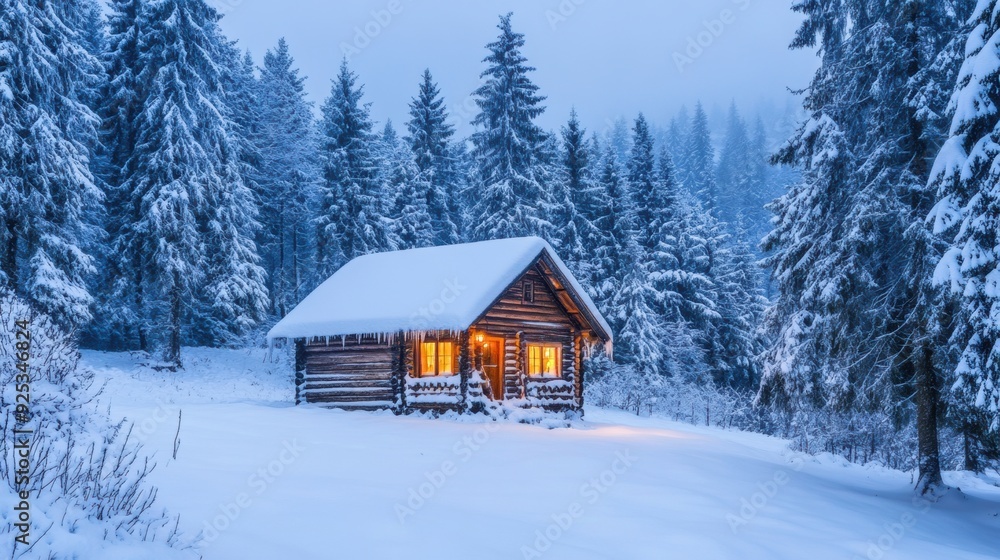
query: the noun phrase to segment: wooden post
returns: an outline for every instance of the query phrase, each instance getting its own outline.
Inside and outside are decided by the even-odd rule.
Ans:
[[[459,363],[460,385],[460,393],[459,412],[464,414],[467,410],[468,404],[468,387],[471,374],[470,347],[470,336],[469,331],[462,331],[459,335]]]
[[[399,331],[395,337],[392,348],[392,368],[391,385],[394,396],[395,406],[394,413],[398,415],[403,414],[406,408],[406,377],[408,372],[407,345],[404,331]]]
[[[577,332],[574,338],[575,355],[574,359],[575,365],[575,372],[574,387],[576,408],[582,412],[584,403],[584,394],[583,390],[584,384],[584,374],[585,376],[583,355],[584,349],[584,340],[582,334]]]
[[[526,398],[526,391],[527,363],[527,349],[523,331],[518,331],[515,336],[516,344],[516,353],[515,358],[518,370],[517,383],[517,389],[518,393],[516,397],[521,399]]]
[[[302,404],[303,400],[306,400],[302,394],[304,387],[306,372],[306,356],[305,347],[306,339],[296,339],[294,343],[295,345],[295,405]]]
[[[503,360],[503,379],[500,387],[493,389],[501,393],[504,399],[515,399],[517,395],[507,389],[513,387],[518,377],[517,364],[518,362],[517,341],[515,337],[506,336],[504,339]]]
[[[483,346],[477,342],[473,342],[474,348],[474,369],[478,371],[483,371],[483,363],[484,357],[483,350]]]

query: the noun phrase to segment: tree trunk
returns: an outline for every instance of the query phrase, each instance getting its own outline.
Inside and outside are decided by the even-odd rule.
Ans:
[[[471,374],[470,345],[471,338],[468,330],[459,333],[458,343],[459,345],[459,360],[458,358],[460,381],[460,413],[464,413],[468,412],[468,387]]]
[[[170,333],[166,361],[170,362],[177,369],[181,368],[180,354],[181,352],[181,324],[182,320],[181,313],[182,309],[181,282],[178,274],[174,273],[174,283],[171,290],[170,319]]]
[[[977,473],[983,471],[980,465],[976,448],[976,443],[972,434],[974,427],[966,422],[963,426],[964,454],[964,466],[965,470]]]
[[[932,359],[932,352],[928,341],[923,341],[915,350],[913,359],[916,381],[916,391],[919,477],[915,491],[920,495],[937,495],[944,489],[940,465],[938,434],[938,415],[939,389]]]
[[[148,343],[145,328],[143,324],[144,313],[143,310],[143,277],[141,268],[136,264],[135,295],[135,311],[139,318],[136,326],[138,335],[139,349],[144,352],[148,352]]]
[[[297,223],[292,229],[292,264],[294,276],[293,298],[296,305],[301,301],[299,290],[302,284],[300,271],[299,248],[299,231]],[[281,317],[286,314],[285,303],[283,299],[280,305]]]
[[[272,294],[272,313],[276,308],[280,311],[282,319],[285,315],[284,311],[287,289],[285,280],[286,276],[285,235],[285,214],[283,201],[279,210],[278,238],[277,241],[279,254],[278,261],[275,273],[277,276],[274,282],[275,288]]]

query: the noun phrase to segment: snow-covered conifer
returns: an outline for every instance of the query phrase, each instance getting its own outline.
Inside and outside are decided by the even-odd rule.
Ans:
[[[489,65],[482,75],[486,82],[474,93],[480,111],[472,123],[479,128],[473,137],[475,166],[473,183],[475,201],[470,212],[471,217],[469,237],[478,240],[534,235],[550,238],[551,225],[546,219],[551,201],[548,184],[550,176],[541,151],[548,135],[533,122],[544,110],[537,86],[528,77],[532,70],[521,51],[525,43],[524,36],[512,29],[510,13],[500,18],[500,34],[497,40],[488,44],[489,55],[483,60]]]

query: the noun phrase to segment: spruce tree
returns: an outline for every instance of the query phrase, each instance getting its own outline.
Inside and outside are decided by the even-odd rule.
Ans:
[[[600,232],[594,222],[598,214],[598,207],[601,203],[601,191],[595,180],[592,165],[591,147],[574,108],[567,123],[562,129],[560,151],[555,175],[555,205],[550,221],[555,228],[556,242],[561,256],[579,277],[585,278],[589,276],[589,258],[592,250],[600,241]]]
[[[666,135],[666,147],[675,167],[677,181],[683,186],[688,177],[687,150],[687,140],[689,132],[691,118],[686,106],[682,106],[678,112],[670,121]]]
[[[715,174],[715,153],[712,143],[707,115],[699,101],[696,107],[686,139],[684,168],[685,172],[684,183],[690,193],[695,195],[708,212],[717,214],[719,202]]]
[[[610,147],[614,149],[619,162],[624,165],[628,160],[630,152],[632,148],[631,142],[632,140],[630,132],[631,128],[627,120],[623,117],[618,117],[614,122],[609,123],[610,128],[607,132],[607,141]]]
[[[323,167],[323,180],[319,188],[321,200],[317,231],[318,273],[321,278],[329,276],[353,258],[366,254],[395,249],[397,245],[391,230],[391,221],[386,217],[382,186],[379,182],[379,160],[373,151],[374,143],[368,105],[362,102],[363,87],[357,83],[357,77],[349,68],[345,58],[333,84],[331,94],[322,108],[323,118],[321,124],[321,156]]]
[[[661,209],[659,203],[660,187],[655,155],[654,141],[645,117],[641,113],[635,121],[627,165],[628,173],[628,185],[635,212],[635,225],[639,243],[644,255],[649,255],[655,250],[658,243],[657,234],[658,227],[656,215]]]
[[[132,172],[128,169],[136,142],[136,121],[142,104],[138,76],[142,70],[139,47],[141,0],[113,0],[108,7],[106,48],[101,57],[107,77],[101,97],[99,112],[102,122],[100,131],[104,155],[104,165],[101,172],[106,204],[104,224],[109,239],[108,248],[102,258],[102,268],[108,272],[98,288],[101,295],[96,306],[96,319],[91,336],[110,349],[135,348],[145,351],[149,349],[148,326],[143,322],[141,312],[144,285],[138,252],[126,246],[129,229],[139,221],[139,207],[134,204],[125,180]]]
[[[428,68],[423,74],[418,96],[412,99],[409,106],[410,119],[407,124],[407,141],[412,151],[420,181],[426,184],[424,205],[429,213],[433,230],[433,245],[447,245],[459,242],[459,229],[454,217],[453,206],[457,203],[455,163],[449,140],[454,134],[454,127],[448,123],[448,115],[444,100]]]
[[[87,278],[96,271],[91,244],[98,235],[93,218],[103,199],[90,167],[97,136],[97,117],[88,104],[94,99],[101,77],[99,62],[88,50],[87,37],[80,27],[92,2],[55,3],[8,0],[0,11],[0,209],[0,281],[67,326],[80,326],[90,321],[93,298]]]
[[[177,368],[192,301],[202,301],[210,311],[211,329],[218,334],[217,326],[238,331],[253,325],[266,301],[254,240],[256,209],[244,180],[238,133],[223,90],[226,56],[224,39],[217,25],[218,13],[201,0],[164,0],[147,6],[140,14],[139,63],[143,70],[137,77],[140,107],[136,114],[134,148],[129,157],[124,185],[139,218],[121,232],[120,246],[131,254],[123,260],[139,264],[143,293],[140,314],[163,335],[164,358]],[[198,288],[206,288],[207,300],[199,300]]]
[[[1000,338],[1000,327],[994,315],[1000,293],[996,288],[1000,267],[996,254],[1000,213],[996,193],[996,164],[1000,155],[994,132],[1000,121],[1000,85],[996,79],[1000,71],[996,43],[1000,33],[1000,15],[996,1],[979,2],[972,19],[973,29],[964,48],[947,49],[942,53],[949,59],[965,55],[957,77],[939,72],[929,74],[928,86],[920,93],[933,95],[949,77],[957,81],[950,107],[954,113],[947,139],[932,166],[930,186],[935,189],[937,202],[930,214],[934,232],[947,242],[946,248],[937,265],[933,280],[946,289],[959,308],[959,328],[954,337],[961,351],[960,361],[954,366],[950,413],[965,436],[965,468],[978,471],[981,448],[1000,434],[1000,372],[993,349]],[[939,68],[946,69],[951,65],[944,63]]]
[[[471,209],[470,238],[480,240],[535,235],[550,237],[551,225],[546,219],[551,201],[548,189],[549,173],[544,163],[542,149],[548,135],[533,122],[544,110],[537,86],[530,79],[528,74],[534,70],[520,51],[525,44],[524,35],[512,31],[511,14],[500,17],[500,34],[497,40],[488,44],[489,55],[483,60],[489,65],[481,76],[486,81],[474,94],[480,111],[472,123],[479,128],[471,139],[474,146],[473,154],[476,164],[473,183],[475,201]]]
[[[609,146],[602,158],[599,185],[604,192],[603,198],[606,202],[595,223],[603,234],[600,239],[600,243],[592,249],[595,264],[589,283],[592,287],[595,298],[602,310],[607,310],[616,287],[616,281],[632,263],[628,251],[628,244],[634,233],[632,226],[633,213],[626,182],[614,148]]]
[[[723,222],[731,225],[747,223],[752,203],[750,193],[754,190],[752,173],[758,169],[751,157],[751,143],[747,127],[734,102],[729,109],[728,120],[724,142],[716,169],[716,178],[719,201],[719,216]]]
[[[429,192],[432,187],[430,181],[431,176],[420,173],[412,151],[400,141],[390,121],[385,126],[380,140],[384,174],[384,187],[387,199],[392,200],[391,215],[394,235],[397,239],[398,249],[407,249],[433,246],[435,242],[435,230],[428,204]],[[446,211],[446,205],[442,210]]]
[[[196,309],[191,328],[193,342],[216,346],[236,342],[264,319],[270,306],[266,270],[261,266],[256,241],[260,228],[256,182],[260,176],[260,153],[253,140],[260,126],[258,101],[260,94],[251,55],[247,52],[242,53],[220,35],[221,87],[223,94],[220,102],[225,112],[225,133],[230,152],[220,150],[220,175],[224,178],[218,187],[207,192],[207,216],[202,217],[207,257],[205,295]]]
[[[947,340],[937,323],[937,297],[928,279],[940,248],[923,225],[931,197],[927,186],[934,124],[930,116],[944,108],[913,103],[924,69],[930,67],[960,24],[964,4],[924,3],[911,0],[855,1],[833,7],[804,3],[795,7],[807,16],[792,48],[820,48],[823,63],[807,91],[806,108],[812,115],[778,155],[777,162],[802,165],[803,180],[775,203],[776,227],[763,244],[781,295],[769,315],[776,343],[768,351],[760,397],[784,401],[803,416],[810,410],[835,411],[841,419],[860,411],[914,424],[917,432],[918,493],[935,494],[941,487],[937,421],[941,411],[939,365],[947,360]]]
[[[267,51],[260,69],[258,110],[259,114],[258,128],[252,137],[259,159],[256,187],[260,203],[262,228],[258,237],[272,301],[272,314],[281,318],[304,298],[310,282],[310,262],[315,254],[313,221],[315,217],[313,208],[319,176],[318,157],[318,141],[312,111],[312,103],[307,100],[304,85],[305,79],[300,76],[286,41],[282,37],[275,48]]]

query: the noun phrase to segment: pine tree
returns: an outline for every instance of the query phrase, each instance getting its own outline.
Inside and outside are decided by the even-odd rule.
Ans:
[[[225,112],[223,124],[229,151],[219,150],[221,183],[206,192],[206,215],[202,217],[207,259],[205,295],[194,309],[189,335],[193,342],[215,346],[233,343],[247,334],[264,319],[270,306],[266,272],[260,264],[256,241],[260,229],[258,203],[254,190],[260,171],[261,156],[253,139],[261,126],[257,100],[260,96],[259,85],[254,75],[254,64],[250,53],[242,53],[220,35],[218,39],[220,45],[221,87],[223,94],[219,102]]]
[[[597,223],[605,235],[602,243],[594,249],[598,263],[593,281],[594,290],[603,314],[607,317],[616,336],[616,360],[634,366],[646,375],[657,374],[664,357],[662,350],[666,332],[663,319],[653,307],[658,297],[642,254],[643,250],[637,241],[636,214],[633,202],[629,195],[627,179],[623,175],[614,147],[610,145],[603,159],[600,182],[607,205]]]
[[[676,115],[670,120],[666,135],[666,147],[675,167],[677,180],[682,186],[689,176],[687,157],[687,143],[691,118],[686,106],[682,106]]]
[[[750,194],[754,190],[752,173],[758,169],[751,157],[751,144],[747,127],[734,102],[730,107],[724,144],[721,150],[716,173],[719,210],[719,215],[723,222],[730,224],[746,223],[752,202]]]
[[[523,35],[512,31],[511,14],[500,17],[500,34],[497,40],[487,45],[490,54],[483,60],[489,65],[481,76],[486,82],[474,92],[480,112],[472,122],[480,129],[472,136],[476,165],[474,182],[475,202],[471,210],[470,238],[478,240],[534,235],[549,237],[551,226],[545,218],[549,211],[550,197],[546,185],[550,178],[541,152],[548,135],[533,122],[544,110],[538,88],[527,75],[535,69],[527,65],[521,50],[525,43]]]
[[[88,103],[93,100],[101,77],[99,62],[88,50],[88,37],[81,29],[92,2],[53,3],[7,0],[0,11],[0,209],[0,282],[29,297],[34,304],[69,327],[83,325],[91,319],[92,296],[87,278],[96,271],[90,245],[98,235],[92,219],[103,198],[95,183],[90,160],[97,138],[97,118]]]
[[[642,260],[648,260],[644,255],[650,255],[655,249],[658,242],[657,236],[658,230],[656,215],[660,210],[658,175],[656,165],[654,142],[647,121],[641,113],[635,121],[627,165],[628,171],[628,187],[635,211],[635,226],[640,247],[643,253]]]
[[[666,340],[664,371],[671,375],[683,374],[692,382],[702,378],[699,372],[707,370],[703,349],[706,327],[717,317],[715,288],[709,276],[705,273],[706,257],[703,251],[704,239],[699,236],[698,219],[690,201],[686,200],[675,178],[676,174],[669,152],[664,149],[660,154],[658,178],[654,197],[647,202],[653,207],[653,248],[649,267],[658,293],[657,309],[664,318],[674,337]]]
[[[587,278],[590,274],[588,269],[590,252],[599,242],[601,234],[594,222],[598,215],[598,207],[601,203],[601,192],[593,177],[591,148],[586,139],[586,132],[581,125],[574,108],[567,123],[561,130],[562,139],[555,178],[556,192],[554,212],[549,220],[555,227],[557,246],[561,256],[578,277]]]
[[[930,203],[928,161],[933,140],[926,134],[933,130],[925,112],[911,103],[924,68],[928,68],[961,21],[961,3],[924,3],[913,0],[853,0],[834,7],[812,3],[795,5],[806,17],[792,48],[819,46],[823,62],[807,92],[806,107],[813,115],[778,155],[777,162],[802,165],[803,181],[775,203],[776,228],[763,243],[781,294],[770,315],[776,342],[769,351],[760,397],[784,401],[797,410],[826,409],[844,416],[861,410],[911,422],[916,426],[919,475],[917,492],[932,495],[942,486],[938,453],[939,380],[937,364],[946,359],[945,336],[935,327],[936,296],[928,281],[939,246],[922,224]]]
[[[448,116],[443,97],[429,70],[425,70],[422,79],[418,96],[412,99],[409,106],[410,119],[407,125],[408,135],[406,139],[411,149],[421,181],[427,184],[424,206],[430,214],[433,231],[433,245],[447,245],[459,242],[459,230],[452,207],[456,203],[455,164],[449,141],[454,134],[454,127],[448,123]]]
[[[689,132],[686,139],[684,183],[690,193],[696,195],[707,211],[714,213],[718,211],[719,202],[716,181],[714,174],[715,166],[715,153],[712,144],[707,114],[706,114],[700,102],[696,106]]]
[[[362,104],[363,86],[356,85],[357,77],[343,60],[329,97],[322,108],[323,118],[321,125],[321,155],[323,163],[323,181],[320,187],[321,207],[317,233],[317,245],[320,277],[329,276],[351,259],[365,254],[395,249],[397,245],[391,230],[391,221],[385,216],[383,194],[378,175],[380,163],[373,151],[372,125],[367,104]]]
[[[135,123],[141,104],[137,78],[142,69],[139,60],[139,17],[142,6],[141,0],[113,0],[108,7],[106,48],[101,57],[107,78],[101,97],[99,112],[102,122],[100,132],[103,148],[103,163],[101,174],[106,203],[104,226],[109,238],[108,248],[102,256],[102,268],[108,272],[99,287],[101,295],[96,306],[96,319],[90,333],[103,347],[112,349],[133,348],[148,350],[147,330],[138,311],[143,299],[138,254],[122,246],[128,228],[138,221],[139,208],[133,205],[124,179],[131,174],[127,168],[135,142]]]
[[[757,357],[764,351],[764,340],[758,329],[764,314],[767,302],[760,293],[760,275],[752,247],[744,241],[734,240],[734,236],[726,231],[726,226],[707,215],[701,227],[706,267],[704,274],[710,284],[713,312],[704,323],[707,335],[704,339],[706,361],[716,386],[734,388],[745,391],[756,390],[760,381],[760,365]]]
[[[432,188],[430,181],[431,175],[421,173],[414,159],[414,153],[400,141],[390,121],[387,121],[381,137],[383,168],[385,172],[385,196],[393,201],[391,215],[393,222],[393,232],[398,241],[398,249],[407,249],[433,246],[435,242],[435,229],[428,205],[429,193]],[[443,206],[443,215],[447,217],[447,207]]]
[[[631,263],[627,250],[627,245],[634,234],[631,222],[633,215],[626,182],[614,148],[609,146],[602,158],[599,185],[604,192],[603,198],[606,202],[595,223],[602,234],[599,244],[592,249],[595,263],[589,283],[592,287],[595,298],[602,310],[606,310],[616,286],[616,280]]]
[[[319,181],[318,142],[312,111],[312,104],[306,98],[304,78],[300,76],[286,41],[281,38],[276,47],[265,54],[259,81],[259,126],[252,139],[259,156],[258,176],[256,182],[257,196],[260,201],[262,229],[258,237],[272,301],[272,314],[281,317],[305,297],[310,281],[310,262],[315,254],[312,204],[316,197],[316,188]]]
[[[930,186],[936,190],[937,202],[930,215],[934,231],[947,241],[947,247],[937,266],[934,281],[946,288],[959,307],[959,329],[955,336],[961,351],[960,359],[954,370],[955,379],[951,392],[951,411],[966,439],[966,468],[978,470],[977,448],[1000,432],[1000,368],[996,362],[994,347],[1000,336],[1000,327],[995,318],[997,297],[996,280],[1000,266],[996,259],[998,211],[995,166],[1000,153],[993,131],[1000,121],[997,103],[1000,99],[1000,86],[995,79],[1000,71],[996,43],[1000,30],[1000,12],[995,0],[978,3],[972,18],[973,28],[964,50],[958,45],[941,53],[946,57],[930,74],[919,99],[929,115],[935,115],[933,97],[940,94],[949,78],[957,82],[949,108],[954,112],[948,137],[933,165]],[[950,59],[959,58],[965,52],[957,78],[948,74]]]
[[[648,375],[658,374],[665,357],[663,351],[666,334],[663,319],[652,306],[658,297],[648,272],[641,259],[641,249],[633,236],[627,235],[621,249],[625,265],[616,282],[616,286],[606,306],[605,315],[611,323],[616,336],[616,361],[633,365],[640,371]]]
[[[740,197],[741,217],[736,226],[745,228],[746,238],[758,241],[764,237],[770,228],[770,215],[765,206],[772,200],[780,196],[785,191],[779,174],[770,166],[770,152],[768,136],[762,119],[759,115],[755,121],[749,144],[749,158],[745,189]]]
[[[218,14],[201,0],[162,0],[149,4],[139,15],[139,65],[143,69],[136,79],[141,104],[134,124],[135,144],[128,161],[123,184],[138,219],[123,229],[119,245],[127,256],[122,260],[140,264],[136,278],[143,282],[142,316],[164,334],[164,358],[177,368],[191,301],[205,301],[215,325],[209,327],[241,330],[254,323],[267,300],[253,239],[256,211],[244,180],[237,130],[222,89],[225,78],[226,45],[217,26]],[[198,299],[197,288],[207,287],[208,301]]]

